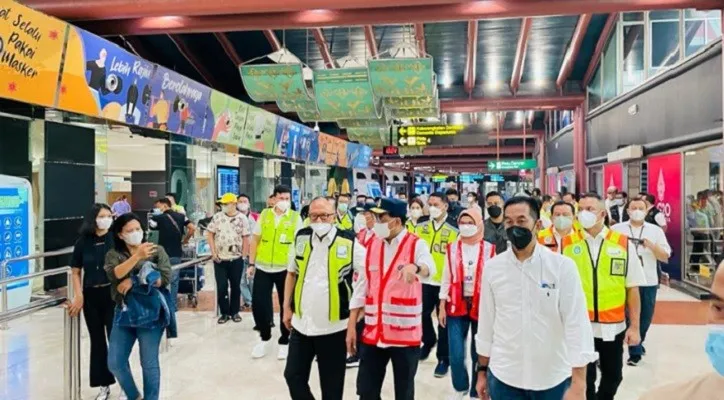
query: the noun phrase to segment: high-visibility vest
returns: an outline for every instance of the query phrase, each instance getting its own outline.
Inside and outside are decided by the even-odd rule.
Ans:
[[[354,226],[354,222],[349,213],[345,213],[341,219],[337,213],[336,217],[336,221],[335,226],[336,224],[337,229],[344,230],[352,230]]]
[[[372,233],[368,239],[365,239],[367,234],[368,230],[367,228],[364,228],[358,232],[356,236],[356,237],[358,241],[362,246],[366,248],[372,241],[376,236],[373,231]]]
[[[431,280],[437,283],[441,283],[442,277],[442,272],[444,268],[445,256],[448,244],[454,242],[458,237],[458,229],[446,220],[438,230],[435,230],[433,220],[432,219],[418,223],[415,232],[419,238],[423,240],[429,245],[432,257],[436,265],[436,273]]]
[[[559,244],[556,239],[555,235],[554,226],[538,231],[537,239],[538,243],[547,247],[552,251],[558,253],[560,252],[560,248]]]
[[[275,225],[275,214],[273,209],[264,209],[261,214],[258,223],[261,224],[261,237],[257,247],[256,260],[255,264],[259,267],[279,270],[286,269],[288,265],[288,253],[293,242],[297,223],[298,215],[295,211],[290,210],[280,217],[278,225]]]
[[[303,221],[303,227],[309,227],[311,223],[311,221],[309,217],[306,217]]]
[[[329,321],[334,322],[349,318],[349,305],[352,294],[352,283],[353,269],[352,265],[354,245],[354,236],[348,231],[337,230],[336,234],[331,245],[329,246],[327,267],[328,271],[329,297]],[[302,228],[297,235],[295,242],[295,249],[296,255],[295,260],[298,270],[298,274],[294,289],[293,306],[294,313],[298,316],[302,316],[301,304],[305,278],[310,256],[312,251],[311,242],[313,232],[311,228]]]
[[[415,259],[415,247],[419,238],[406,232],[403,237],[388,269],[384,270],[384,258],[385,248],[383,239],[376,237],[369,245],[366,257],[365,270],[367,281],[367,293],[364,310],[365,314],[365,325],[362,335],[362,342],[375,347],[379,342],[386,345],[395,345],[416,347],[420,346],[422,337],[422,285],[418,278],[412,284],[400,279],[398,266],[413,263]]]
[[[477,321],[479,304],[482,272],[485,262],[495,256],[495,245],[485,241],[481,240],[474,277],[474,289],[470,311],[468,310],[467,303],[464,298],[464,282],[465,276],[462,246],[462,241],[459,240],[448,245],[447,255],[450,280],[450,288],[448,300],[446,304],[447,315],[457,317],[469,315],[473,320]]]
[[[406,221],[406,225],[405,225],[408,232],[411,233],[415,234],[416,232],[416,225],[411,221],[413,220],[409,219]]]
[[[626,289],[626,277],[628,266],[628,237],[612,230],[608,230],[600,248],[596,264],[592,265],[593,256],[582,233],[575,232],[562,239],[563,254],[573,260],[577,266],[585,294],[590,321],[598,323],[620,323],[625,321]]]

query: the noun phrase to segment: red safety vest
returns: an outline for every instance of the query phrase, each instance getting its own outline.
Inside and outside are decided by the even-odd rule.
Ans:
[[[495,256],[495,245],[483,240],[481,240],[474,280],[474,289],[471,309],[469,311],[464,296],[464,280],[465,276],[463,259],[462,254],[462,241],[459,240],[448,245],[448,249],[447,254],[450,279],[450,283],[449,300],[446,305],[446,311],[448,316],[459,317],[469,315],[473,320],[478,321],[478,312],[482,273],[485,261],[490,259]]]
[[[366,235],[368,230],[367,228],[362,229],[364,230],[360,230],[357,234],[357,238],[358,242],[364,247],[367,248],[368,246],[376,236],[373,231],[369,239],[365,240]]]
[[[369,345],[376,346],[379,342],[386,345],[409,346],[420,346],[422,337],[422,283],[418,279],[410,285],[400,278],[398,266],[413,263],[415,259],[415,249],[418,237],[405,232],[403,237],[388,269],[384,271],[384,240],[376,237],[370,244],[368,248],[365,272],[367,279],[367,294],[365,304],[365,326],[362,336],[362,341]]]

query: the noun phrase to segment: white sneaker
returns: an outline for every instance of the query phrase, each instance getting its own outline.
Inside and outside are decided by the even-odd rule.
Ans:
[[[252,354],[252,358],[256,359],[265,357],[266,356],[268,347],[269,347],[270,341],[260,341],[253,349]]]
[[[278,360],[286,360],[288,356],[289,349],[287,348],[290,346],[286,345],[279,345],[278,356]]]
[[[105,387],[101,387],[99,392],[95,400],[108,400],[110,397],[110,388],[106,386]]]
[[[452,394],[448,397],[448,400],[463,400],[467,393],[468,392],[465,391],[461,392],[456,392]]]

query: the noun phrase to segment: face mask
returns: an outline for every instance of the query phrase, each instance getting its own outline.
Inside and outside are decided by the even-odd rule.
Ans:
[[[442,215],[442,211],[440,208],[433,206],[432,205],[429,209],[430,215],[433,219],[437,219],[438,218]]]
[[[639,222],[644,220],[646,216],[646,212],[642,210],[634,210],[629,213],[630,217],[633,221]]]
[[[423,213],[422,210],[423,209],[411,209],[410,212],[410,216],[415,219],[417,219],[421,217]]]
[[[476,202],[475,198],[471,197],[470,196],[467,200],[469,204],[472,204]]]
[[[109,229],[112,224],[113,220],[111,217],[102,217],[96,219],[96,225],[98,229],[105,230]]]
[[[344,203],[340,203],[337,208],[340,213],[344,213],[347,212],[348,208],[348,204]]]
[[[532,232],[528,229],[523,227],[517,226],[512,226],[506,229],[507,238],[511,243],[517,250],[521,250],[527,247],[531,242],[533,238]]]
[[[386,239],[390,236],[390,232],[389,223],[383,223],[377,222],[374,226],[373,230],[376,235],[381,238]]]
[[[153,211],[153,215],[158,215],[162,214],[162,211],[158,208],[154,208]]]
[[[331,224],[327,223],[313,223],[309,225],[315,233],[316,234],[321,237],[325,235],[331,230],[332,226]]]
[[[598,221],[597,215],[587,210],[579,211],[578,219],[584,229],[589,229],[595,226]]]
[[[242,204],[237,204],[237,209],[241,212],[246,212],[248,211],[250,207],[249,204],[245,203],[240,203]]]
[[[228,214],[236,210],[236,205],[234,204],[228,204],[222,206],[223,211]]]
[[[709,331],[705,346],[705,350],[710,362],[719,375],[724,376],[724,325],[709,325]]]
[[[564,231],[568,229],[572,226],[573,222],[573,218],[571,217],[563,216],[559,216],[555,218],[553,222],[556,229],[560,231]]]
[[[613,202],[614,205],[617,206],[622,206],[623,204],[623,199],[614,199]]]
[[[133,246],[137,246],[141,244],[143,239],[143,231],[139,230],[129,233],[125,234],[124,237],[124,241],[129,245]]]
[[[280,200],[275,205],[280,211],[285,212],[289,209],[290,205],[290,202],[286,200]]]
[[[470,237],[474,236],[477,232],[478,230],[477,226],[469,224],[462,224],[464,225],[459,225],[459,232],[462,237]]]
[[[487,208],[488,215],[492,218],[497,218],[501,215],[502,211],[502,210],[499,206],[495,205],[492,205]]]

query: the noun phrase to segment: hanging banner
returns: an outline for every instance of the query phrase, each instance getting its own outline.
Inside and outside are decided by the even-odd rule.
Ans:
[[[433,58],[392,58],[390,59],[372,59],[368,61],[369,68],[370,82],[376,96],[381,97],[416,97],[433,96],[436,92],[436,86],[434,83]]]
[[[305,162],[309,161],[312,154],[313,148],[317,146],[317,137],[318,133],[313,129],[308,127],[304,125],[299,124],[300,128],[300,132],[297,141],[295,153],[296,155],[296,160]],[[316,156],[316,152],[314,155]]]
[[[57,108],[82,114],[140,126],[142,120],[146,120],[151,96],[150,80],[155,66],[147,61],[127,52],[115,44],[81,29],[73,27],[69,30],[68,41]]]
[[[293,159],[296,159],[296,153],[297,141],[301,131],[301,125],[281,117],[277,120],[275,143],[273,153],[275,155],[281,156]]]
[[[206,117],[207,121],[205,125],[212,128],[211,140],[218,142],[241,147],[246,119],[249,105],[216,90],[212,90],[209,103],[209,112]]]
[[[319,70],[314,72],[314,86],[318,109],[323,120],[350,119],[379,119],[381,108],[381,102],[374,97],[369,82],[368,72],[366,68],[349,68],[345,69]]]
[[[606,193],[609,187],[616,187],[619,191],[623,191],[623,167],[622,163],[618,162],[619,163],[612,163],[604,164],[603,169],[603,185],[604,183],[603,191]]]
[[[278,116],[261,109],[249,105],[242,139],[242,147],[251,150],[268,154],[272,154],[275,140]]]
[[[307,90],[303,74],[303,68],[302,64],[270,64],[266,65],[246,65],[240,66],[240,70],[242,81],[247,92],[252,99],[257,102],[263,102],[281,100],[309,100],[311,96]]]
[[[148,95],[149,111],[143,125],[150,128],[163,130],[179,134],[210,140],[213,132],[211,127],[207,128],[206,116],[211,92],[210,88],[163,67],[155,65],[156,69],[151,78],[150,91]]]
[[[330,137],[326,147],[327,153],[327,159],[326,157],[327,164],[333,166],[346,167],[348,166],[347,159],[347,141],[331,136]]]
[[[665,215],[667,222],[666,236],[672,249],[672,254],[667,264],[663,264],[662,269],[669,274],[672,279],[681,280],[681,259],[682,251],[681,247],[682,233],[682,183],[681,179],[682,159],[679,153],[648,157],[648,183],[647,192],[656,196],[656,207]]]
[[[68,26],[65,22],[48,16],[10,0],[0,0],[0,97],[53,108],[58,87],[58,79],[64,42]]]

